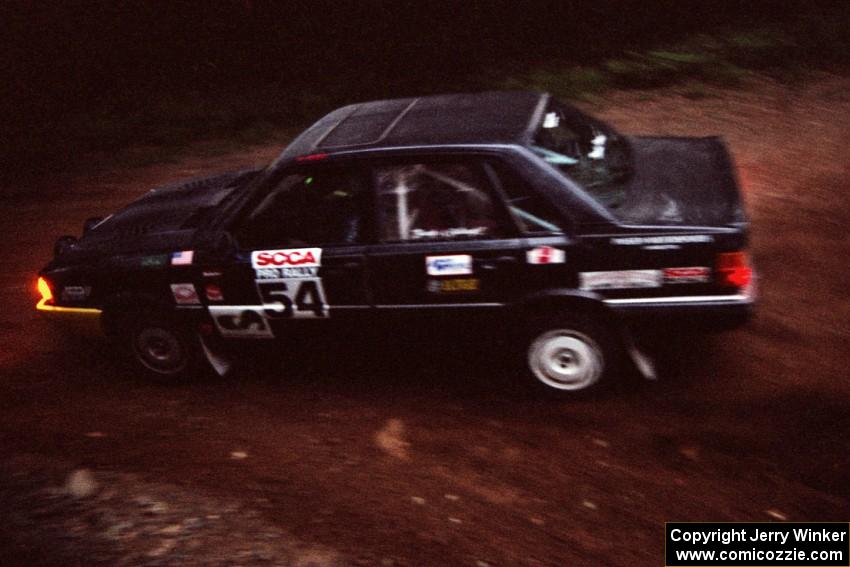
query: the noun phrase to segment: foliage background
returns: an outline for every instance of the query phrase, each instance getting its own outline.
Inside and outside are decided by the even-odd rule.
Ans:
[[[287,128],[298,128],[339,104],[360,100],[428,93],[497,88],[537,88],[574,98],[597,97],[610,88],[649,88],[688,80],[697,86],[688,92],[699,98],[701,82],[734,85],[750,72],[770,73],[785,80],[798,80],[808,69],[847,66],[850,43],[850,2],[817,0],[802,2],[719,0],[715,2],[616,0],[538,2],[531,9],[524,3],[491,1],[447,2],[376,1],[362,2],[227,0],[208,2],[133,0],[106,2],[38,3],[12,0],[1,3],[0,88],[0,170],[6,180],[58,167],[73,167],[90,151],[114,151],[134,144],[176,149],[196,139],[225,138],[241,142],[262,140]]]

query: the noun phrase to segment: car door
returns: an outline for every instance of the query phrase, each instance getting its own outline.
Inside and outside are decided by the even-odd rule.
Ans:
[[[509,212],[523,237],[523,251],[520,294],[529,295],[554,289],[574,288],[578,287],[577,268],[587,254],[574,232],[574,223],[556,209],[549,199],[536,190],[526,179],[507,162],[491,158],[486,166],[502,196]]]
[[[377,311],[448,309],[486,310],[500,307],[514,298],[521,283],[521,270],[524,259],[522,248],[523,243],[511,218],[494,188],[482,161],[476,155],[406,159],[373,164],[372,171],[378,219],[377,235],[378,243],[370,247],[368,254],[370,284]]]
[[[210,273],[204,290],[213,320],[220,334],[226,338],[269,338],[290,336],[300,328],[305,329],[318,322],[350,320],[355,312],[370,309],[366,285],[364,241],[369,230],[370,195],[365,178],[359,168],[340,166],[314,166],[294,169],[281,173],[275,182],[240,214],[231,230],[238,249],[232,262],[219,271]]]

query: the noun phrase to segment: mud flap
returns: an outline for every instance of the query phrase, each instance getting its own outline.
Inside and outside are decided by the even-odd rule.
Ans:
[[[207,344],[207,340],[201,335],[200,340],[205,358],[210,367],[221,377],[226,376],[231,369],[233,365],[231,360],[223,354],[215,351]]]
[[[623,343],[629,356],[633,363],[644,379],[649,380],[657,380],[658,376],[653,359],[637,346],[630,332],[624,325],[621,328]]]

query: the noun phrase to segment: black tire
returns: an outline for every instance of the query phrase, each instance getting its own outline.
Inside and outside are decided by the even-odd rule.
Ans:
[[[136,368],[148,379],[158,383],[178,383],[207,374],[209,368],[198,333],[192,332],[172,317],[162,313],[153,313],[139,317],[133,321],[127,322],[119,332],[129,351]]]
[[[520,362],[525,377],[536,393],[558,398],[572,398],[599,392],[609,386],[621,366],[622,358],[622,348],[617,334],[612,326],[587,314],[577,313],[560,316],[538,318],[526,326],[527,331],[521,343]]]

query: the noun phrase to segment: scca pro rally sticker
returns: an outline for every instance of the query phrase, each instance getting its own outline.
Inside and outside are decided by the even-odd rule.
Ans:
[[[653,288],[660,287],[662,283],[662,272],[659,270],[624,270],[620,271],[611,271],[583,272],[579,274],[580,278],[580,289],[585,290],[612,289],[643,288]]]
[[[540,246],[526,252],[527,263],[532,264],[564,264],[567,256],[563,250],[547,246]]]
[[[329,309],[319,271],[322,251],[321,247],[283,250],[258,251],[252,252],[252,264],[255,270],[257,289],[263,305],[263,314],[268,320],[281,319],[322,318],[328,317]]]
[[[255,269],[272,268],[315,267],[320,267],[322,248],[302,248],[300,249],[268,250],[262,251],[254,251],[252,254],[252,265]]]
[[[471,255],[445,255],[443,256],[427,256],[425,260],[427,276],[442,276],[471,275],[473,271]]]

